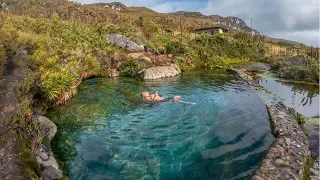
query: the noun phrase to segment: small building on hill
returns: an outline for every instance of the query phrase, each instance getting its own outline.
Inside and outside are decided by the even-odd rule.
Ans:
[[[194,33],[199,34],[206,33],[211,35],[218,34],[223,34],[229,31],[229,30],[220,26],[213,26],[215,27],[211,27],[196,29],[194,32]]]

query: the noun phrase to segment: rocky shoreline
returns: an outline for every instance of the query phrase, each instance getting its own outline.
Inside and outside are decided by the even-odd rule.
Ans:
[[[267,105],[268,110],[272,127],[273,133],[276,138],[274,143],[263,160],[260,166],[255,173],[253,177],[254,180],[269,179],[289,179],[298,180],[302,179],[305,165],[309,154],[308,147],[308,140],[306,136],[289,111],[282,103],[277,105]]]
[[[296,121],[291,111],[283,103],[277,103],[279,104],[267,105],[267,109],[269,113],[272,132],[276,139],[258,168],[255,172],[252,178],[254,180],[261,180],[268,179],[272,180],[277,179],[299,179],[306,178],[314,180],[319,179],[319,159],[317,158],[310,168],[310,161],[309,140],[305,133]],[[270,94],[249,75],[245,73],[246,69],[236,69],[232,68],[231,70],[235,72],[253,88],[257,91],[261,89]],[[308,174],[304,171],[311,172]]]

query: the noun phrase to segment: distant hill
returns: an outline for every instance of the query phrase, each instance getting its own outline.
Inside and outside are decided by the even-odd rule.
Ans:
[[[119,11],[123,10],[127,8],[128,7],[123,4],[124,3],[118,2],[113,2],[111,3],[95,3],[90,5],[93,6],[102,6],[106,8],[111,8],[111,9]]]
[[[252,32],[255,34],[259,34],[259,32],[253,29],[252,31],[251,28],[247,26],[245,22],[239,18],[235,17],[223,17],[219,15],[212,15],[206,16],[199,12],[192,12],[180,11],[176,11],[178,12],[167,13],[170,15],[186,17],[198,18],[203,19],[209,19],[214,22],[212,22],[209,24],[203,24],[201,23],[202,28],[207,27],[213,26],[217,26],[217,25],[225,28],[232,32],[237,32],[241,31]]]
[[[199,12],[190,12],[182,11],[179,11],[175,12],[167,13],[170,15],[182,16],[187,17],[194,17],[201,18],[205,18],[206,16]]]
[[[256,34],[260,34],[257,30],[251,29],[244,21],[237,17],[223,17],[219,15],[209,15],[207,16],[199,12],[194,12],[180,11],[168,13],[159,13],[145,7],[128,7],[122,3],[118,2],[106,3],[98,3],[83,5],[69,1],[63,0],[0,0],[0,11],[11,12],[24,15],[27,14],[34,17],[50,17],[53,12],[57,12],[63,20],[82,21],[86,23],[109,22],[118,23],[122,21],[129,21],[132,23],[136,22],[142,17],[151,20],[162,27],[176,31],[180,31],[180,19],[183,23],[183,29],[187,30],[190,32],[198,28],[203,28],[213,26],[220,26],[228,30],[232,33],[240,32],[242,31]],[[293,41],[278,39],[267,37],[268,40],[277,43],[297,45],[301,44]]]

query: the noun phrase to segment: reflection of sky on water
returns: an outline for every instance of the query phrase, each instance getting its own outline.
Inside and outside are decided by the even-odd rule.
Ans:
[[[279,82],[275,80],[271,79],[265,79],[261,80],[258,80],[260,84],[275,95],[286,105],[290,107],[294,108],[300,113],[307,117],[318,117],[319,115],[319,90],[317,86],[310,85],[306,84],[299,84],[283,82]]]

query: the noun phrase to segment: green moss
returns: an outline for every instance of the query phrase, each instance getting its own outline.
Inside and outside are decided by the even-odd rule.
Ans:
[[[31,151],[31,144],[29,141],[25,139],[16,132],[12,130],[10,130],[8,135],[11,136],[16,137],[17,141],[16,147],[18,147],[17,151],[19,152],[20,156],[18,156],[18,161],[25,169],[25,171],[29,179],[39,179],[37,178],[41,177],[41,172],[40,167],[37,162]]]
[[[19,157],[18,161],[22,164],[25,169],[25,171],[31,180],[32,179],[39,179],[37,178],[41,177],[41,172],[40,167],[37,162],[31,151],[31,143],[27,140],[22,137],[19,137],[17,141],[17,147],[19,147],[18,150],[19,151],[21,155]]]
[[[3,45],[0,44],[0,77],[2,74],[4,69],[4,65],[6,58],[6,52]]]
[[[313,165],[313,160],[310,155],[311,154],[307,155],[306,160],[306,164],[305,162],[304,168],[302,180],[308,180],[309,175],[310,173],[310,169]]]

